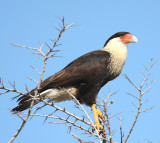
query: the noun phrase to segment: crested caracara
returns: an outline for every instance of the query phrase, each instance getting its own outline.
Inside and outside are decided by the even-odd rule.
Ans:
[[[137,38],[128,32],[118,32],[111,36],[105,43],[103,48],[86,54],[80,57],[68,64],[65,68],[44,80],[40,85],[40,87],[38,90],[39,96],[45,99],[49,99],[55,102],[60,102],[73,99],[69,94],[70,93],[78,99],[80,103],[83,103],[91,107],[94,115],[96,126],[99,132],[102,128],[97,117],[103,114],[95,107],[97,95],[100,89],[108,82],[116,78],[121,72],[126,60],[128,51],[127,47],[128,43],[137,43]],[[19,105],[11,110],[13,112],[17,112],[22,111],[29,108],[32,100],[31,96],[23,96],[18,99]],[[34,96],[37,89],[36,88],[26,94]],[[38,102],[38,98],[35,103],[36,105]],[[40,102],[40,97],[39,100]]]

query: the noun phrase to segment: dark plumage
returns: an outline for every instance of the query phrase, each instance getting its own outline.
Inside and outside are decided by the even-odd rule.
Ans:
[[[38,91],[43,98],[47,98],[51,99],[56,102],[59,102],[72,99],[68,94],[63,88],[64,88],[73,94],[80,102],[85,104],[89,106],[91,106],[96,103],[96,98],[99,91],[108,81],[112,80],[117,77],[120,73],[126,60],[127,54],[126,42],[123,43],[124,38],[123,37],[127,34],[131,35],[133,37],[129,32],[119,32],[110,37],[107,41],[102,49],[95,51],[91,52],[80,57],[73,61],[69,64],[63,69],[59,72],[51,76],[46,79],[41,83],[39,91]],[[23,96],[18,99],[19,103],[19,105],[11,110],[14,112],[19,111],[22,111],[30,107],[31,101],[31,97],[27,96]],[[36,88],[29,93],[33,96],[36,89]],[[132,42],[136,42],[134,41],[129,41]],[[122,38],[123,40],[121,40],[121,36]],[[121,51],[117,51],[117,49],[119,50]]]

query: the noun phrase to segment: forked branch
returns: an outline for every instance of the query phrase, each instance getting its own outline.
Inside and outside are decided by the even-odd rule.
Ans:
[[[146,83],[151,69],[154,65],[157,60],[154,63],[152,60],[152,58],[149,64],[149,66],[147,69],[145,65],[146,73],[143,80],[139,86],[139,87],[131,81],[131,79],[126,75],[123,76],[130,82],[128,83],[130,83],[138,90],[139,94],[139,96],[138,97],[130,93],[127,93],[131,96],[138,100],[138,105],[137,105],[133,103],[133,104],[137,109],[137,113],[135,114],[135,118],[131,127],[124,141],[124,143],[126,143],[128,140],[134,128],[136,123],[137,123],[138,118],[140,114],[140,113],[150,111],[148,110],[152,110],[152,107],[148,109],[144,110],[142,110],[142,105],[147,102],[144,102],[142,101],[144,94],[149,91],[149,89],[153,86],[156,81],[153,81],[152,79],[152,81],[149,86],[150,87],[147,87],[143,92],[142,88],[143,88],[145,83]]]

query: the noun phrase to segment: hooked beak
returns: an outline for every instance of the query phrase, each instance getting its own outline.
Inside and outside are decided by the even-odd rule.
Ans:
[[[130,43],[137,43],[138,41],[137,37],[133,36],[131,39]]]

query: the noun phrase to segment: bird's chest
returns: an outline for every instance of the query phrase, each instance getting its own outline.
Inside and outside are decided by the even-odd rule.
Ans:
[[[110,53],[110,57],[109,59],[110,61],[107,67],[106,71],[108,75],[109,79],[109,80],[113,80],[115,78],[120,74],[125,63],[127,57],[128,51],[126,44],[123,44],[118,38],[117,41],[114,40],[108,43],[107,46],[104,47],[103,50],[108,51]]]
[[[112,51],[111,60],[111,61],[109,65],[110,74],[111,80],[112,80],[118,76],[121,72],[126,60],[127,56],[127,52],[118,50],[113,52]]]

